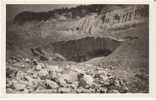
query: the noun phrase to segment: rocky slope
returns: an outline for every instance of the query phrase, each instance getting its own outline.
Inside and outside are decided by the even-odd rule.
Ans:
[[[149,61],[148,63],[149,55],[149,47],[148,10],[148,5],[125,5],[127,6],[119,5],[111,5],[107,6],[103,5],[87,5],[85,6],[70,9],[56,10],[37,14],[24,12],[16,16],[14,23],[7,24],[7,37],[6,41],[7,65],[7,92],[10,93],[125,93],[129,92],[134,93],[148,93],[148,82],[149,77],[148,75]],[[78,14],[73,12],[79,10]]]

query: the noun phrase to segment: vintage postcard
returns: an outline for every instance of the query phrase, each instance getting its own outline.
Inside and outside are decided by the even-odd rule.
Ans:
[[[52,1],[42,2],[34,1],[4,0],[2,3],[2,16],[1,49],[1,66],[1,93],[5,95],[14,95],[21,94],[25,95],[34,94],[43,94],[47,95],[54,94],[88,94],[86,95],[99,94],[101,95],[106,94],[120,94],[125,95],[129,94],[134,95],[138,94],[151,95],[154,93],[154,59],[153,55],[154,53],[153,46],[154,42],[153,19],[153,9],[152,0],[116,0],[112,1],[104,0],[78,0]]]

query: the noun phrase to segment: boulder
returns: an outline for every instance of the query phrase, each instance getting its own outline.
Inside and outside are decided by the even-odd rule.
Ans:
[[[92,76],[84,74],[80,74],[79,77],[79,86],[81,86],[85,88],[87,88],[93,85],[94,81],[93,83],[94,80]]]
[[[56,72],[49,72],[49,79],[54,80],[56,80],[58,77],[58,73]]]
[[[42,67],[39,63],[38,66],[37,64],[35,68],[38,72],[39,71],[43,68]]]
[[[26,84],[21,83],[17,82],[13,84],[13,87],[17,90],[23,90],[23,92],[26,87]]]
[[[64,86],[66,86],[66,84],[72,84],[74,82],[78,81],[78,73],[70,70],[71,71],[68,71],[60,75],[59,75],[58,79],[60,84]]]
[[[6,88],[6,93],[13,93],[15,91],[11,88]]]
[[[23,78],[24,78],[26,74],[24,72],[20,71],[19,70],[16,74],[16,79],[19,80],[23,80]]]
[[[45,69],[43,69],[38,72],[39,77],[43,79],[48,76],[48,71]]]
[[[75,82],[72,83],[71,86],[73,89],[77,89],[77,88],[79,84],[76,80]]]
[[[61,86],[65,87],[66,86],[66,82],[64,78],[64,77],[59,76],[57,79],[57,81]]]
[[[48,89],[55,89],[59,87],[59,85],[55,82],[51,80],[46,79],[46,85]]]

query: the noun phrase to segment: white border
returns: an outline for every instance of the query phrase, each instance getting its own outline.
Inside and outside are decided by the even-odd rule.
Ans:
[[[116,97],[120,96],[125,97],[130,96],[128,97],[132,97],[136,96],[140,98],[140,97],[145,96],[154,96],[154,88],[155,90],[154,83],[154,48],[153,50],[154,44],[154,11],[153,0],[45,0],[40,1],[38,0],[3,0],[5,1],[1,1],[1,18],[1,32],[0,39],[1,45],[0,43],[1,49],[0,55],[1,59],[0,66],[1,67],[0,72],[1,76],[0,77],[0,89],[1,95],[6,97],[11,96],[11,97],[22,96],[29,96],[33,97],[38,96],[46,97],[53,96],[57,97],[58,96],[60,97],[65,96],[73,98],[78,97],[80,98],[80,96],[87,97],[108,97],[112,96]],[[150,18],[149,16],[150,22],[149,36],[150,50],[149,48],[150,53],[150,57],[149,59],[150,63],[149,72],[150,70],[149,76],[150,74],[150,92],[149,94],[145,94],[139,93],[134,94],[127,93],[129,94],[6,94],[5,91],[5,70],[5,58],[6,50],[5,52],[6,43],[5,45],[6,37],[6,4],[149,4],[150,6]]]

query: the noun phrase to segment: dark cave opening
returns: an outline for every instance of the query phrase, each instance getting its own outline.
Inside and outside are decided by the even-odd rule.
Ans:
[[[53,51],[60,54],[61,55],[66,58],[66,60],[70,61],[81,62],[87,61],[93,58],[98,57],[107,56],[111,54],[120,44],[122,42],[115,40],[114,40],[110,38],[103,38],[97,37],[99,38],[89,37],[84,37],[86,38],[82,38],[77,40],[61,41],[51,44],[52,46]]]
[[[107,56],[113,52],[107,49],[98,49],[96,50],[91,51],[84,53],[86,54],[80,55],[78,55],[70,59],[67,60],[78,62],[82,62],[87,61],[93,58],[105,56]]]

